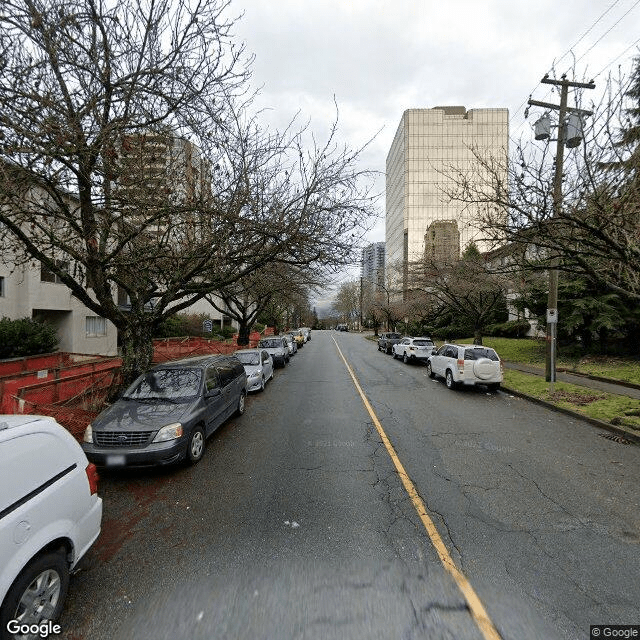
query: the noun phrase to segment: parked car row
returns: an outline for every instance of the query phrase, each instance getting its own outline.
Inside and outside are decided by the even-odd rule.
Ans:
[[[377,342],[377,349],[406,362],[425,362],[429,378],[442,378],[449,389],[479,384],[486,385],[490,391],[497,391],[503,380],[503,364],[495,350],[482,345],[466,345],[444,343],[438,350],[430,337],[411,337],[392,332],[381,333]]]
[[[196,463],[203,457],[207,438],[231,416],[244,414],[247,392],[262,392],[267,382],[273,378],[276,363],[285,366],[300,345],[311,339],[311,329],[302,328],[289,334],[264,338],[255,349],[240,349],[232,355],[199,356],[161,364],[137,378],[112,405],[100,414],[85,430],[82,447],[69,432],[50,417],[29,415],[0,416],[0,461],[9,482],[0,483],[0,638],[36,638],[46,625],[49,634],[61,631],[54,623],[63,608],[71,572],[99,535],[102,515],[102,501],[97,492],[98,479],[97,466],[113,467],[163,465],[181,462]]]

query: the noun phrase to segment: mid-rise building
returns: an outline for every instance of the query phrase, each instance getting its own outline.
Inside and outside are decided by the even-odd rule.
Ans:
[[[361,275],[363,281],[372,283],[374,286],[383,285],[385,276],[385,242],[377,242],[369,245],[362,250]]]
[[[448,195],[457,188],[456,180],[463,176],[476,187],[483,188],[482,182],[486,177],[477,161],[478,156],[489,159],[506,178],[508,150],[508,110],[502,108],[474,109],[468,110],[461,105],[426,109],[409,109],[403,113],[386,161],[386,271],[407,274],[407,263],[425,258],[425,249],[436,255],[445,250],[424,245],[426,235],[436,242],[442,241],[448,245],[446,253],[459,253],[473,240],[481,251],[489,250],[489,246],[482,242],[478,222],[481,214],[474,207],[457,202]],[[437,228],[430,226],[437,222],[448,222],[445,227]],[[458,248],[449,245],[459,237]]]

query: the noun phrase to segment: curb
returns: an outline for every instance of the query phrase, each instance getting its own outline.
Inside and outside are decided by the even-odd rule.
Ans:
[[[640,446],[640,434],[620,426],[613,425],[610,423],[596,419],[574,411],[551,403],[504,386],[500,386],[502,391],[527,400],[555,411],[587,422],[594,426],[608,431],[614,433],[635,444]]]

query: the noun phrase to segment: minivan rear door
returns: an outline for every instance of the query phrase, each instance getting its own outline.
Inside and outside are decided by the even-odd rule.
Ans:
[[[214,430],[224,421],[225,401],[224,392],[219,377],[217,369],[214,365],[206,368],[205,377],[205,403],[207,408],[206,415],[206,430],[207,436]]]

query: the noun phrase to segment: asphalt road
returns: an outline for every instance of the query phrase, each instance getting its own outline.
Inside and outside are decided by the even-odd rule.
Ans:
[[[204,459],[197,466],[157,471],[103,472],[99,489],[104,501],[103,533],[71,580],[69,599],[60,622],[64,638],[76,640],[147,639],[388,639],[482,639],[483,635],[460,588],[445,569],[336,347],[344,354],[456,566],[466,578],[502,639],[588,639],[590,624],[639,624],[640,620],[640,448],[606,440],[594,427],[502,393],[490,394],[480,388],[449,392],[441,381],[430,381],[423,366],[403,364],[377,351],[374,343],[357,334],[315,331],[310,341],[261,393],[250,397],[245,415],[231,420],[209,439]]]

